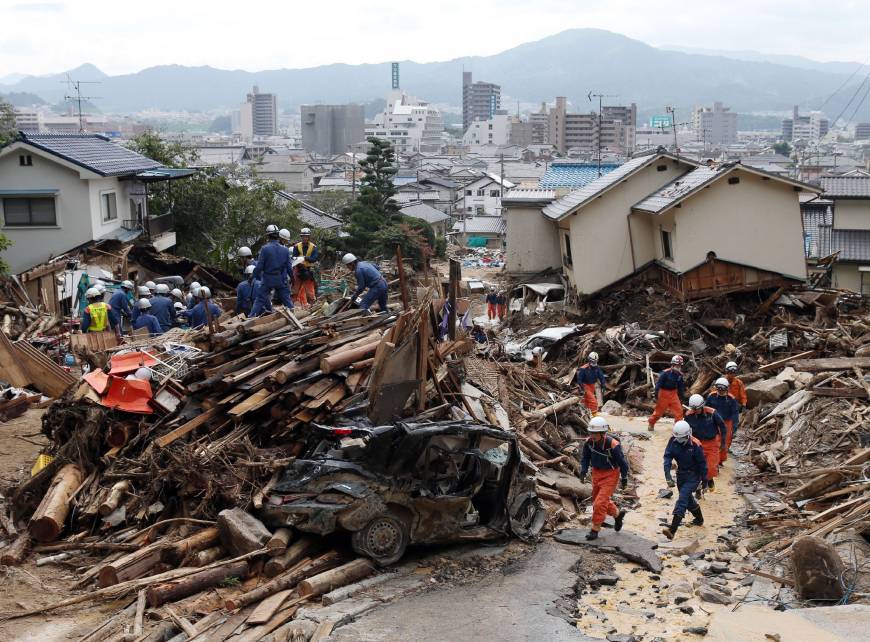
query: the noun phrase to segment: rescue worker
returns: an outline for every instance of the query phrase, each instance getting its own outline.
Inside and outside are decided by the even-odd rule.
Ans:
[[[605,383],[605,376],[598,364],[599,358],[597,352],[590,352],[587,358],[587,363],[581,366],[578,370],[576,379],[583,395],[583,403],[593,415],[598,412],[598,401],[596,393],[596,384],[600,384],[603,395]]]
[[[208,314],[209,312],[212,319],[217,320],[223,310],[217,305],[210,301],[211,295],[209,287],[200,287],[200,301],[190,312],[189,317],[190,327],[194,329],[208,325]],[[206,311],[206,305],[208,308],[208,313]]]
[[[243,246],[238,249],[237,254],[237,259],[239,267],[240,272],[244,273],[246,267],[250,264],[254,263],[252,252],[250,248],[246,246]]]
[[[745,384],[737,377],[738,367],[736,362],[731,361],[726,364],[725,370],[726,372],[726,378],[729,382],[729,392],[736,400],[738,404],[738,414],[734,424],[732,438],[739,426],[739,415],[747,408],[748,400]]]
[[[540,345],[532,349],[531,354],[529,360],[529,366],[533,369],[538,370],[542,369],[543,363],[543,356],[544,358],[543,349]]]
[[[733,434],[734,426],[738,418],[738,404],[736,400],[729,392],[729,383],[726,378],[722,377],[715,381],[713,390],[708,396],[706,402],[708,406],[716,410],[725,423],[727,428],[725,446],[720,452],[719,465],[721,466],[727,459],[727,452],[733,438]]]
[[[81,320],[81,330],[83,333],[94,332],[101,332],[115,326],[110,314],[111,310],[110,305],[104,302],[102,296],[96,287],[91,287],[86,292],[86,296],[88,303],[83,312]]]
[[[387,283],[378,270],[371,262],[359,261],[355,255],[348,253],[342,257],[342,261],[348,270],[355,273],[357,284],[357,289],[351,298],[354,300],[361,296],[366,289],[368,290],[359,303],[359,308],[368,311],[376,300],[382,312],[388,311],[387,303],[388,293]]]
[[[480,356],[484,356],[488,354],[489,350],[489,340],[487,335],[483,328],[477,324],[474,323],[469,334],[475,343],[475,353]]]
[[[494,321],[497,316],[497,299],[498,299],[495,288],[491,287],[485,298],[485,300],[487,307],[487,316],[489,321]]]
[[[607,515],[614,516],[614,530],[619,532],[622,528],[626,510],[620,510],[612,500],[612,495],[621,476],[621,489],[625,489],[627,485],[629,468],[619,441],[606,433],[610,427],[604,417],[593,417],[588,424],[589,437],[586,441],[582,450],[580,479],[584,484],[590,465],[592,470],[592,501],[593,511],[590,532],[586,535],[585,540],[596,540]]]
[[[132,312],[129,301],[129,295],[133,288],[133,283],[127,279],[121,283],[120,289],[116,290],[110,299],[109,304],[111,309],[115,327],[120,331],[124,319],[131,320]]]
[[[689,411],[685,414],[685,419],[691,427],[693,436],[699,441],[703,449],[707,468],[706,482],[698,491],[698,495],[705,489],[711,493],[714,489],[714,479],[718,474],[718,470],[720,451],[725,447],[727,431],[727,427],[719,414],[715,409],[705,405],[704,397],[699,394],[693,394],[689,400]]]
[[[671,524],[661,532],[669,539],[673,539],[684,517],[687,510],[693,515],[693,525],[703,525],[704,520],[701,508],[693,494],[707,477],[707,465],[702,445],[692,434],[691,426],[687,421],[681,420],[674,423],[673,432],[664,452],[664,475],[669,487],[675,486],[672,476],[672,463],[676,461],[677,467],[676,484],[678,495],[674,508]]]
[[[259,316],[268,306],[271,300],[273,289],[277,294],[280,302],[288,309],[293,309],[288,283],[288,271],[290,260],[290,252],[279,242],[278,233],[278,228],[271,223],[266,230],[269,241],[261,248],[254,272],[254,278],[261,280],[262,286],[256,296],[251,312],[252,317]]]
[[[236,314],[243,313],[249,317],[255,299],[261,287],[261,282],[253,277],[255,266],[250,265],[245,268],[246,279],[240,282],[237,287],[237,296],[235,310]],[[271,301],[269,301],[266,311],[271,312]]]
[[[683,419],[683,410],[681,400],[685,393],[685,386],[681,368],[684,362],[683,356],[675,355],[671,360],[671,367],[663,371],[659,376],[655,385],[656,406],[653,413],[649,418],[649,430],[653,431],[656,423],[666,413],[670,414],[677,421]]]
[[[149,290],[150,294],[153,296],[156,292],[156,284],[154,281],[148,280],[150,281],[146,281],[145,285]]]
[[[150,291],[145,285],[137,287],[138,302],[144,299],[150,299],[151,296]],[[135,303],[132,308],[131,317],[131,322],[135,330],[135,322],[137,318],[140,313],[140,307]]]
[[[177,302],[184,304],[185,300],[184,296],[182,292],[179,288],[173,288],[170,293],[173,300],[173,304]]]
[[[175,302],[173,305],[175,309],[176,313],[176,326],[182,329],[189,329],[188,320],[188,316],[189,312],[185,306],[183,302]]]
[[[97,290],[102,298],[100,299],[104,301],[106,290],[106,288],[102,281],[97,281],[95,285],[94,286]]]
[[[286,247],[290,245],[291,239],[291,235],[289,231],[285,228],[281,228],[278,233],[279,240],[282,245]]]
[[[190,310],[196,306],[199,301],[199,295],[201,287],[200,283],[195,281],[191,283],[186,299],[186,305],[188,310]]]
[[[506,318],[507,308],[507,301],[506,292],[502,290],[498,292],[496,300],[497,308],[497,313],[500,321],[502,321]]]
[[[151,312],[158,320],[163,333],[175,326],[175,309],[172,301],[169,295],[169,287],[165,283],[157,284],[155,295],[151,300]]]
[[[133,330],[144,328],[148,329],[150,336],[155,336],[161,334],[161,327],[157,318],[151,312],[152,303],[150,299],[146,298],[141,298],[137,303],[137,307],[139,312],[136,318],[133,322]]]
[[[300,231],[300,241],[293,245],[292,254],[294,259],[302,258],[303,262],[294,268],[294,280],[297,285],[296,304],[305,306],[314,303],[316,298],[315,275],[313,270],[314,264],[319,260],[320,256],[318,248],[310,239],[311,231],[306,227]]]

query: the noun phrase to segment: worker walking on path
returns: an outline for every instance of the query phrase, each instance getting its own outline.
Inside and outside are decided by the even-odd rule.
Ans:
[[[139,312],[133,324],[133,330],[144,328],[148,329],[150,336],[155,336],[163,333],[157,317],[151,314],[152,303],[150,299],[142,297],[137,303],[137,307]]]
[[[295,263],[299,258],[303,261],[294,267],[294,280],[297,285],[296,304],[304,306],[313,304],[316,298],[316,287],[314,269],[314,264],[319,260],[320,256],[318,248],[310,239],[311,232],[309,228],[302,228],[300,235],[300,241],[293,245],[292,254]]]
[[[692,436],[692,429],[687,421],[682,420],[675,423],[672,436],[667,445],[664,454],[664,475],[669,487],[675,486],[672,476],[672,463],[677,462],[677,477],[676,484],[678,495],[674,509],[671,524],[661,532],[669,539],[673,539],[684,517],[687,510],[693,514],[693,525],[703,525],[704,520],[701,508],[693,494],[707,477],[707,465],[702,445],[699,440]]]
[[[498,312],[498,298],[495,287],[491,287],[488,292],[485,298],[487,309],[487,316],[489,321],[493,321],[497,318]]]
[[[598,364],[599,355],[595,352],[590,352],[587,358],[587,363],[581,366],[578,370],[576,379],[583,395],[583,403],[589,410],[593,414],[597,413],[599,408],[596,390],[596,384],[600,384],[603,396],[605,381],[605,376]]]
[[[733,439],[733,432],[739,416],[738,405],[737,401],[729,392],[729,383],[727,379],[723,377],[715,380],[713,391],[708,396],[706,402],[708,406],[715,409],[725,423],[727,428],[725,445],[720,451],[720,467],[727,459],[727,454]]]
[[[718,474],[720,451],[725,448],[727,432],[727,428],[722,418],[715,409],[705,405],[705,398],[699,394],[693,394],[689,400],[689,410],[684,417],[691,427],[692,433],[700,442],[704,452],[707,468],[706,483],[703,487],[712,492],[714,488],[714,479]]]
[[[664,414],[669,414],[676,420],[683,419],[682,399],[685,395],[685,384],[681,370],[684,360],[682,356],[676,354],[671,360],[671,367],[663,371],[659,376],[655,385],[656,405],[653,413],[649,418],[649,430],[653,431],[656,423]]]
[[[506,292],[503,290],[498,292],[496,299],[497,309],[497,314],[500,321],[505,321],[507,314],[507,299]]]
[[[260,316],[268,306],[271,300],[273,289],[276,293],[279,300],[286,308],[290,309],[294,307],[290,295],[288,283],[288,272],[290,264],[290,254],[288,249],[279,242],[277,226],[269,225],[266,230],[269,241],[260,251],[254,273],[254,279],[261,279],[262,285],[255,299],[251,313],[252,317]]]
[[[607,433],[609,426],[604,417],[593,417],[588,424],[589,437],[584,445],[582,452],[580,478],[584,484],[590,465],[592,470],[592,498],[593,511],[590,532],[586,535],[585,540],[596,540],[607,515],[614,516],[614,530],[618,532],[622,529],[626,511],[620,510],[612,500],[612,496],[621,477],[621,488],[625,490],[628,480],[629,467],[624,455],[619,441]]]
[[[102,300],[103,296],[97,288],[93,287],[86,290],[86,296],[88,303],[83,312],[81,320],[81,330],[84,333],[95,332],[101,332],[115,326],[111,313],[111,306]]]
[[[748,404],[748,399],[745,385],[742,380],[738,378],[737,374],[738,370],[738,366],[736,362],[731,361],[726,364],[726,378],[729,382],[729,392],[736,400],[738,404],[738,415],[733,426],[735,434],[739,426],[739,415],[744,411]]]
[[[387,312],[388,288],[385,280],[374,265],[365,261],[359,261],[355,255],[348,253],[343,256],[342,261],[348,270],[354,272],[357,282],[357,289],[352,296],[352,300],[357,299],[367,288],[368,290],[359,303],[361,309],[368,311],[373,303],[377,301],[381,311]]]

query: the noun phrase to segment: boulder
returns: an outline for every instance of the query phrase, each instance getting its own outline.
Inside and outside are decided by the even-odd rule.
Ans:
[[[796,373],[795,368],[788,366],[783,369],[780,373],[776,375],[775,379],[790,384],[794,382]]]
[[[719,591],[707,586],[702,586],[697,589],[696,594],[702,601],[718,604],[726,605],[732,603],[732,599],[730,597]]]
[[[834,547],[823,539],[812,536],[805,536],[794,542],[791,553],[792,572],[795,582],[795,591],[804,600],[822,600],[828,602],[836,602],[844,596],[844,589],[840,580],[845,570],[844,564]]]
[[[236,556],[246,554],[264,547],[271,538],[272,534],[259,519],[240,508],[222,510],[218,515],[217,526],[219,530],[221,542],[226,550]]]
[[[607,400],[601,408],[601,413],[613,416],[619,416],[623,414],[623,409],[622,405],[618,402],[614,400]]]
[[[783,398],[789,390],[789,383],[775,379],[760,380],[752,383],[746,386],[746,390],[748,401],[749,408],[755,407],[761,404],[777,402]]]
[[[796,390],[802,390],[807,387],[810,386],[813,380],[814,376],[812,373],[804,372],[796,372],[794,376],[794,380],[792,384]]]

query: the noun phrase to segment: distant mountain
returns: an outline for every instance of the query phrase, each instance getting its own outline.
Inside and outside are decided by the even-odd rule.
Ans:
[[[805,110],[817,108],[847,77],[826,69],[808,69],[762,61],[751,61],[659,49],[615,33],[592,29],[573,29],[487,57],[464,57],[444,62],[422,63],[403,61],[400,68],[402,89],[435,103],[458,105],[461,100],[461,70],[472,70],[475,79],[498,83],[506,96],[526,102],[552,101],[557,94],[567,96],[574,109],[587,110],[593,107],[586,97],[589,91],[619,95],[611,103],[636,102],[641,109],[663,109],[666,104],[679,106],[683,112],[694,104],[709,104],[718,99],[738,112],[786,111],[796,104]],[[385,96],[390,87],[390,63],[352,65],[336,64],[304,69],[280,69],[255,72],[175,65],[151,67],[129,75],[107,76],[91,64],[67,72],[76,80],[100,80],[100,85],[87,85],[87,95],[101,96],[96,101],[104,112],[131,112],[149,108],[198,111],[237,108],[255,83],[264,91],[277,93],[280,106],[296,110],[301,103],[366,102]],[[60,82],[67,74],[43,77],[27,77],[9,89],[34,92],[53,103],[68,89]],[[856,88],[860,75],[825,107],[835,115]],[[859,113],[860,119],[870,114],[869,103]]]
[[[6,75],[0,76],[0,85],[14,84],[27,77],[25,74],[11,73]]]
[[[46,103],[40,96],[26,92],[12,92],[5,94],[0,91],[0,100],[10,103],[14,107],[30,107],[36,105],[42,105]]]
[[[802,56],[779,54],[769,54],[751,50],[723,50],[687,47],[676,45],[661,45],[659,49],[675,51],[684,53],[723,57],[738,60],[757,62],[766,62],[803,69],[845,74],[850,75],[863,64],[858,62],[838,61],[825,62],[813,60]]]

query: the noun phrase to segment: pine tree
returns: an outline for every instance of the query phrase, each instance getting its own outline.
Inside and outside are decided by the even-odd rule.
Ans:
[[[401,214],[398,206],[393,197],[397,193],[392,179],[396,173],[395,162],[395,153],[390,142],[376,138],[369,138],[370,148],[365,159],[358,162],[364,174],[361,182],[359,198],[348,208],[348,232],[350,236],[347,249],[363,255],[372,247],[372,241],[378,232],[401,221]]]

